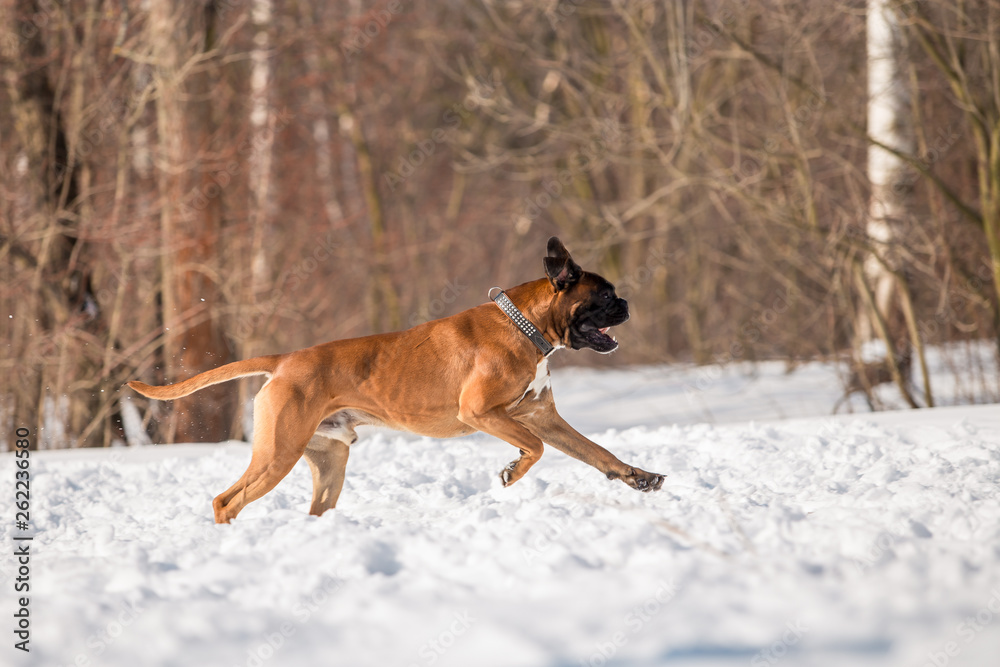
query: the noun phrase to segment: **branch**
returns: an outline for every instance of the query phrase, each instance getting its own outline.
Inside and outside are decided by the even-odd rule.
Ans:
[[[886,151],[903,160],[918,171],[935,185],[947,199],[953,203],[964,216],[981,227],[984,221],[982,215],[963,202],[939,177],[932,173],[928,167],[912,156],[902,152],[875,139],[865,133],[866,141]],[[852,122],[851,126],[860,132],[864,133],[864,129]]]

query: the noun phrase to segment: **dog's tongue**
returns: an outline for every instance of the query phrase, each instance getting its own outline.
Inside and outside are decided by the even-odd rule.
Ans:
[[[607,333],[611,327],[609,326],[610,327],[606,327],[599,329],[600,333],[604,334],[608,334]]]

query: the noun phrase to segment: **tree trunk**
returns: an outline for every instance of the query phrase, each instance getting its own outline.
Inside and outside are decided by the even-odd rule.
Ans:
[[[250,246],[246,258],[250,271],[242,300],[240,333],[246,332],[246,337],[240,340],[239,357],[250,358],[260,354],[262,332],[249,323],[258,323],[259,304],[270,281],[268,254],[265,249],[265,237],[272,218],[272,197],[271,178],[274,135],[274,116],[269,98],[270,80],[270,33],[272,18],[272,0],[252,0],[251,17],[254,28],[254,46],[251,54],[250,93],[251,102],[250,119],[251,144],[254,148],[249,158],[249,188],[251,197],[248,215],[250,223]],[[237,409],[238,415],[232,426],[233,438],[249,438],[252,422],[252,398],[263,384],[262,378],[247,378],[238,382]],[[248,323],[245,330],[242,323]]]
[[[872,250],[864,261],[864,277],[872,287],[872,300],[863,299],[865,309],[859,316],[859,343],[883,338],[888,346],[886,362],[890,365],[894,378],[898,375],[895,356],[897,347],[906,340],[906,325],[900,305],[899,281],[904,280],[901,263],[895,248],[907,211],[908,185],[906,175],[907,164],[902,155],[912,155],[916,146],[910,118],[910,100],[905,63],[905,44],[893,0],[867,0],[868,134],[874,141],[868,147],[868,175],[871,189],[866,229]],[[888,330],[879,336],[880,322],[884,322]]]
[[[909,123],[910,101],[903,64],[904,48],[897,15],[890,0],[868,0],[867,29],[868,89],[868,133],[872,138],[899,153],[910,155],[914,152],[913,130]],[[873,288],[876,306],[888,321],[889,309],[896,291],[892,270],[896,268],[893,247],[896,233],[906,214],[906,162],[895,153],[873,144],[868,148],[868,174],[871,190],[867,223],[867,235],[873,245],[873,254],[865,259],[865,273]],[[870,340],[876,337],[869,314],[861,319],[867,323],[861,337]]]
[[[330,144],[331,140],[328,105],[324,98],[323,89],[319,82],[323,80],[323,64],[314,30],[313,12],[315,8],[311,3],[301,3],[299,7],[300,24],[307,35],[304,47],[304,59],[308,79],[313,82],[308,91],[308,107],[313,117],[312,133],[315,144],[316,176],[328,222],[334,230],[341,227],[344,221],[344,213],[334,186],[334,162]]]
[[[161,156],[160,193],[163,199],[161,216],[163,324],[166,330],[164,352],[167,381],[178,381],[230,361],[230,352],[224,339],[218,310],[219,290],[211,276],[217,263],[220,226],[220,194],[208,171],[199,172],[189,167],[208,143],[213,124],[209,74],[204,71],[185,76],[187,60],[213,48],[215,8],[210,3],[202,13],[192,13],[189,7],[156,2],[150,6],[150,30],[157,83],[157,116]],[[235,409],[230,387],[207,388],[194,396],[176,400],[167,437],[173,442],[216,441],[228,439]]]

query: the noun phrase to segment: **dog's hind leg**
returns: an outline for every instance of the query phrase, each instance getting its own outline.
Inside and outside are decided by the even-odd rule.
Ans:
[[[343,488],[350,445],[357,441],[355,426],[370,423],[368,416],[350,409],[336,411],[324,419],[308,444],[305,453],[305,457],[311,469],[313,480],[313,497],[310,514],[319,516],[328,509],[334,508]]]
[[[308,443],[304,456],[312,472],[313,486],[313,497],[310,511],[310,515],[321,516],[327,509],[334,508],[343,488],[350,447],[345,442],[316,433]]]
[[[229,523],[248,504],[268,493],[287,475],[302,456],[323,414],[309,408],[309,403],[295,387],[287,386],[275,377],[256,395],[254,406],[254,432],[252,457],[248,469],[234,485],[214,499],[213,504],[216,523]]]

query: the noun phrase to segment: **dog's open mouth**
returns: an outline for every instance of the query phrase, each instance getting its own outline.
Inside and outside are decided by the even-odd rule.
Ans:
[[[608,333],[612,326],[600,327],[600,328],[590,323],[583,323],[579,329],[581,337],[585,339],[589,347],[597,351],[606,353],[612,351],[618,347],[618,340],[612,335]]]
[[[611,328],[609,325],[608,327],[604,327],[597,330],[607,341],[617,347],[618,342],[615,336],[611,335],[608,333]]]
[[[605,354],[615,351],[620,346],[615,336],[610,333],[611,329],[628,321],[629,317],[626,304],[623,300],[619,300],[619,306],[615,308],[609,308],[588,312],[579,313],[569,328],[571,347],[575,349],[589,348],[600,353]]]

